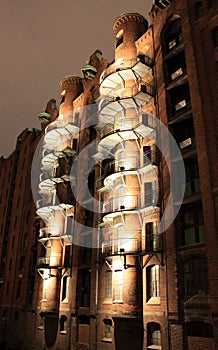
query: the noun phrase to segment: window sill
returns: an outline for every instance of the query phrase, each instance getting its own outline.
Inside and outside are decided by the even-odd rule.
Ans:
[[[147,347],[147,349],[160,350],[162,349],[162,347],[158,345],[151,345]]]
[[[43,299],[39,302],[47,302],[47,299]]]
[[[68,298],[65,299],[60,302],[63,303],[65,304],[68,303]]]
[[[151,297],[147,302],[146,304],[149,305],[160,305],[160,297]]]
[[[60,331],[59,333],[64,335],[68,333],[67,332],[65,329],[64,331]]]
[[[112,343],[112,338],[106,338],[106,337],[102,339],[102,342]]]
[[[121,300],[113,300],[113,304],[123,304],[123,301]]]
[[[37,329],[39,330],[43,330],[45,328],[42,326],[38,326]]]

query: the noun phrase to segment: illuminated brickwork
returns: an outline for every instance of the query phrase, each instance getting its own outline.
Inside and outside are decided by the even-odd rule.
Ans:
[[[40,162],[35,175],[39,178],[36,216],[33,202],[26,202],[31,187],[22,185],[22,152],[15,151],[7,160],[0,159],[0,170],[6,174],[17,164],[7,186],[1,191],[6,205],[0,204],[3,238],[1,248],[2,321],[0,326],[7,336],[1,338],[7,349],[14,344],[16,349],[130,350],[163,349],[181,350],[218,349],[217,260],[216,214],[218,207],[217,195],[216,134],[215,113],[217,109],[216,88],[217,44],[215,23],[217,6],[213,1],[167,1],[157,1],[150,11],[151,27],[141,14],[125,13],[114,21],[115,59],[110,64],[97,49],[82,69],[83,77],[67,76],[61,81],[60,104],[58,109],[54,100],[50,100],[45,111],[40,114],[44,139],[40,155]],[[168,203],[170,191],[170,175],[178,170],[178,158],[160,132],[159,120],[167,127],[174,137],[182,156],[186,172],[185,193],[180,210],[173,223],[162,232],[158,228]],[[26,171],[30,173],[31,157],[38,141],[37,135],[25,131],[22,137],[21,148],[31,143],[30,154],[25,153],[28,160]],[[177,211],[181,184],[179,174],[175,179],[172,211]],[[11,205],[9,199],[14,180],[15,186]],[[165,154],[170,154],[170,166],[166,164]],[[7,218],[11,218],[10,229],[7,235]],[[13,258],[12,243],[16,250],[16,264]],[[96,200],[87,197],[87,188]],[[76,166],[78,173],[72,172],[72,166]],[[18,192],[19,182],[24,192]],[[92,156],[89,150],[94,144]],[[32,263],[37,271],[31,271]],[[20,228],[14,233],[17,224]]]

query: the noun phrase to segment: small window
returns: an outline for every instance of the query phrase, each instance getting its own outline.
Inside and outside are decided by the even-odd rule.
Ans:
[[[216,27],[212,29],[211,34],[213,46],[214,48],[218,46],[218,26],[216,26]]]
[[[160,296],[159,287],[160,289],[159,282],[159,265],[154,265],[152,266],[147,268],[147,301],[148,301],[152,298],[156,298]]]
[[[78,139],[74,138],[73,141],[72,149],[75,151],[79,150],[78,149]]]
[[[200,243],[205,241],[204,221],[202,208],[201,203],[198,204],[193,206],[189,205],[186,205],[182,206],[180,213],[180,224],[182,236],[182,244],[185,245]]]
[[[197,1],[196,3],[195,1],[194,7],[194,11],[195,19],[198,20],[199,18],[203,16],[203,6],[202,1]]]
[[[146,243],[146,250],[147,252],[151,252],[158,251],[159,247],[159,243],[157,231],[157,222],[148,222],[145,227]]]
[[[113,302],[116,303],[122,303],[123,301],[123,272],[122,270],[118,270],[114,272],[113,289]]]
[[[43,312],[40,312],[39,314],[38,323],[38,327],[37,328],[41,330],[44,329],[44,316]]]
[[[61,93],[61,97],[60,104],[64,103],[66,94],[66,90],[63,90]]]
[[[64,276],[62,280],[62,296],[61,298],[62,302],[67,302],[67,298],[68,284],[68,277],[66,276]]]
[[[47,296],[48,284],[48,279],[44,279],[43,284],[43,293],[42,300],[45,301],[47,300]]]
[[[170,23],[167,28],[165,33],[164,38],[165,49],[166,53],[167,53],[172,50],[177,46],[178,46],[183,42],[183,38],[181,24],[181,20],[178,18]]]
[[[79,125],[79,121],[80,115],[78,112],[76,112],[74,117],[74,121],[77,126]]]
[[[62,315],[60,319],[60,333],[65,334],[67,333],[67,327],[66,329],[67,323],[67,316],[63,315]]]
[[[149,322],[147,326],[147,341],[148,349],[156,349],[155,345],[156,346],[158,346],[157,349],[160,349],[161,343],[161,329],[159,324],[155,322]]]
[[[107,271],[106,274],[106,281],[105,296],[106,299],[111,299],[112,297],[112,271]]]
[[[122,44],[123,42],[123,30],[122,30],[117,34],[116,41],[116,48]]]
[[[103,321],[103,337],[102,341],[111,342],[112,340],[112,320],[107,318],[106,317]]]
[[[72,252],[72,246],[70,245],[66,245],[64,251],[64,267],[71,267],[71,262],[72,258],[71,260]]]
[[[90,295],[91,279],[91,275],[89,270],[87,269],[83,270],[81,270],[79,275],[80,283],[80,307],[89,307],[90,305]]]

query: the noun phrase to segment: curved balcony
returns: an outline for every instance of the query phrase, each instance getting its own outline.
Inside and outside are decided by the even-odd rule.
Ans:
[[[107,68],[104,70],[100,77],[100,83],[101,85],[104,81],[105,83],[106,78],[112,75],[120,74],[123,80],[124,79],[128,79],[129,74],[131,74],[131,73],[127,71],[132,71],[133,77],[134,80],[138,77],[142,77],[146,75],[150,70],[152,66],[152,60],[149,56],[145,55],[141,55],[141,57],[134,58],[128,59],[120,59],[116,62],[112,64]],[[113,80],[113,77],[110,77],[110,80]]]
[[[102,100],[100,104],[101,109],[102,108],[109,103],[123,99],[134,98],[135,105],[138,107],[143,105],[145,104],[153,98],[155,94],[154,85],[142,79],[140,79],[135,86],[131,87],[127,87],[117,88],[117,86],[109,86],[105,89],[105,93],[101,95],[105,96]]]
[[[50,133],[49,132],[59,128],[66,128],[72,131],[75,130],[77,130],[78,132],[79,126],[79,122],[78,118],[77,121],[73,112],[70,112],[70,113],[63,115],[59,115],[58,119],[48,125],[45,130],[46,133]]]
[[[65,158],[61,158],[61,160],[58,165],[58,166],[55,167],[53,162],[52,164],[54,165],[46,168],[42,168],[42,171],[40,175],[40,183],[44,182],[45,181],[52,180],[52,182],[56,183],[60,183],[64,181],[70,181],[71,163],[65,161]]]
[[[126,140],[136,140],[140,137],[144,137],[150,135],[154,131],[153,127],[155,127],[156,121],[152,116],[151,122],[154,124],[148,126],[148,120],[151,115],[143,115],[138,120],[138,122],[133,129],[128,129],[128,125],[126,128],[126,123],[123,123],[123,130],[119,129],[114,130],[116,126],[111,125],[106,125],[104,130],[102,127],[102,133],[105,135],[100,140],[98,144],[98,152],[94,155],[95,159],[100,160],[111,157],[112,149],[120,143]]]
[[[139,195],[122,195],[124,196],[120,196],[114,197],[108,200],[103,202],[103,213],[105,214],[114,212],[125,211],[138,210],[140,207],[141,200],[141,196]]]
[[[60,257],[58,255],[57,257],[53,256],[54,257],[38,257],[37,260],[36,268],[37,270],[44,269],[51,269],[57,268],[55,269],[62,267],[62,263],[58,262],[59,259],[60,261]]]
[[[160,203],[159,198],[159,192],[156,190],[149,190],[144,193],[144,199],[142,203],[141,195],[131,195],[127,194],[122,196],[117,196],[104,201],[103,200],[102,206],[102,210],[103,216],[105,216],[109,214],[124,211],[137,211],[139,210],[143,212],[149,209],[153,209],[159,207]]]
[[[103,116],[99,115],[99,121],[100,125],[96,127],[99,131],[101,139],[102,138],[113,133],[121,131],[136,130],[134,131],[140,133],[140,136],[145,136],[149,134],[155,130],[157,126],[157,119],[153,116],[150,114],[141,113],[143,114],[137,115],[137,113],[134,117],[128,118],[116,119],[112,114],[110,122],[108,117],[106,118]]]
[[[77,124],[74,119],[76,119],[75,118],[72,113],[70,113],[64,116],[59,116],[59,119],[53,122],[46,127],[45,132],[44,142],[47,147],[51,146],[56,144],[58,138],[65,136],[71,136],[78,134],[79,130],[79,126],[77,121]]]
[[[141,252],[142,251],[142,247],[141,241],[137,238],[121,238],[117,239],[113,239],[106,241],[102,243],[102,252],[103,256],[109,256],[125,254],[136,254]]]
[[[53,239],[57,239],[57,238],[65,240],[68,242],[72,242],[72,234],[68,234],[64,232],[63,232],[58,228],[60,227],[49,226],[48,227],[44,227],[40,229],[39,236],[39,241],[42,243],[46,242],[48,240]]]
[[[140,155],[138,152],[134,152],[120,160],[113,160],[107,163],[104,167],[103,173],[96,181],[98,189],[105,185],[106,185],[104,181],[105,179],[113,181],[118,177],[123,175],[134,174],[138,174],[148,172],[153,169],[153,166],[158,166],[160,159],[160,153],[153,151],[149,150],[143,154],[140,162]]]
[[[43,150],[43,157],[47,156],[47,155],[52,153],[58,157],[58,158],[62,158],[68,156],[68,155],[71,156],[77,153],[77,144],[74,145],[74,140],[72,137],[72,135],[59,135],[53,142],[49,144],[46,142],[44,143]]]
[[[45,239],[45,238],[47,239],[51,237],[52,236],[57,236],[61,235],[59,228],[54,226],[50,226],[46,227],[40,228],[39,235],[39,239]]]
[[[38,200],[36,204],[37,208],[37,215],[38,215],[43,218],[48,218],[52,216],[54,211],[62,211],[67,210],[74,211],[74,209],[76,202],[75,197],[70,193],[66,194],[66,196],[62,198],[58,198],[58,196],[57,195],[53,196],[49,196],[49,191],[48,194],[43,194],[41,199]],[[63,201],[60,200],[64,199],[63,200]]]

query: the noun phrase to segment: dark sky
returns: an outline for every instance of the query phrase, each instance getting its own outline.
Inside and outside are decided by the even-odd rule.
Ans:
[[[77,0],[0,0],[0,7],[0,107],[1,122],[0,137],[0,155],[8,156],[13,151],[18,134],[25,128],[39,127],[37,115],[43,111],[48,100],[53,97],[59,102],[60,80],[67,75],[81,75],[80,70],[93,52],[99,48],[106,59],[113,60],[114,40],[112,28],[114,20],[121,14],[127,12],[138,12],[148,18],[148,12],[151,8],[152,0]]]

